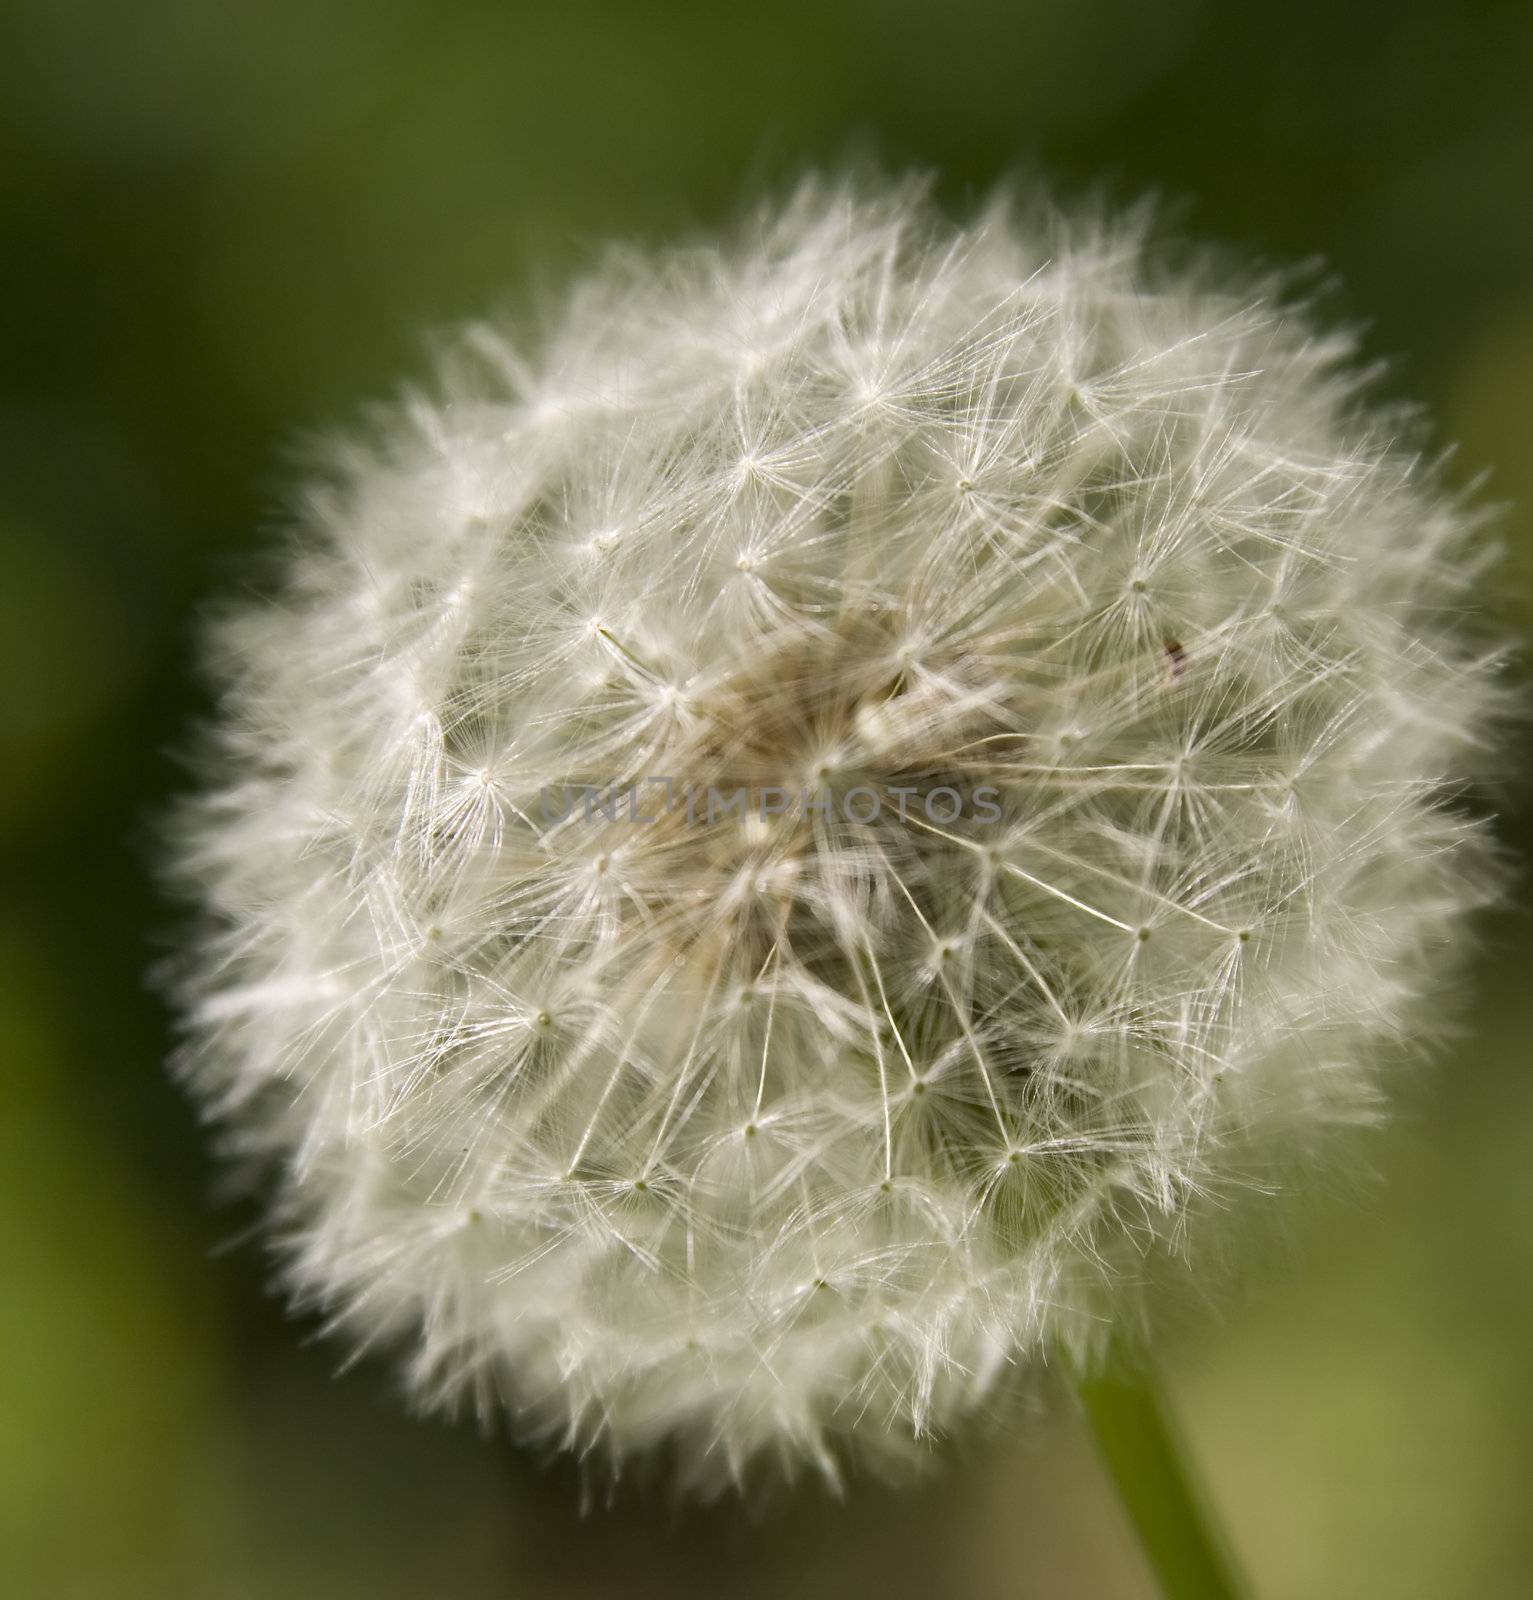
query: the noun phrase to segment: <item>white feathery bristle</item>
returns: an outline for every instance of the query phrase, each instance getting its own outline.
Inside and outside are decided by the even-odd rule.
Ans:
[[[217,625],[225,684],[214,786],[177,819],[177,865],[213,922],[181,979],[190,1028],[183,1075],[238,1150],[272,1167],[288,1283],[359,1341],[400,1340],[419,1402],[512,1411],[518,1427],[615,1457],[666,1443],[685,1482],[705,1490],[769,1459],[835,1471],[848,1443],[897,1450],[977,1406],[1009,1364],[1087,1351],[1133,1310],[1146,1252],[1180,1241],[1189,1217],[1377,1107],[1381,1048],[1408,1033],[1492,874],[1482,832],[1452,801],[1498,691],[1459,617],[1482,559],[1477,516],[1399,445],[1400,417],[1367,406],[1346,339],[1320,333],[1275,279],[1229,286],[1204,267],[1158,268],[1141,220],[1073,222],[1001,202],[965,228],[942,222],[919,185],[812,184],[724,244],[610,259],[574,290],[550,334],[524,355],[501,329],[470,329],[442,365],[439,396],[403,403],[310,494],[284,592]]]

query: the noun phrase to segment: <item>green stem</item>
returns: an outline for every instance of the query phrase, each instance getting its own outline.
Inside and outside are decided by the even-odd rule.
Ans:
[[[1209,1523],[1182,1462],[1171,1425],[1157,1396],[1150,1373],[1119,1355],[1107,1372],[1078,1384],[1079,1395],[1098,1449],[1140,1539],[1146,1557],[1167,1600],[1235,1600],[1244,1594],[1222,1541]]]

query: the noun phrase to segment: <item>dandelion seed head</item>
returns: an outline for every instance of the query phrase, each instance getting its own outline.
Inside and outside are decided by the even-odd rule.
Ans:
[[[1010,1364],[1087,1351],[1132,1310],[1145,1255],[1175,1248],[1206,1205],[1378,1108],[1382,1055],[1416,1026],[1492,877],[1482,833],[1455,802],[1496,700],[1491,656],[1465,634],[1482,521],[1360,393],[1349,340],[1320,333],[1277,283],[1160,266],[1141,219],[1067,221],[1002,201],[962,228],[943,222],[918,187],[809,184],[730,241],[604,263],[529,355],[496,330],[470,329],[444,363],[437,397],[402,404],[309,495],[283,591],[220,622],[216,779],[177,819],[176,864],[210,921],[179,982],[190,1031],[179,1070],[237,1152],[268,1169],[288,1284],[360,1344],[396,1341],[420,1403],[510,1413],[519,1428],[614,1458],[669,1444],[685,1481],[705,1491],[767,1460],[835,1471],[848,1447],[894,1453],[980,1406]],[[624,792],[550,820],[547,793]],[[720,802],[687,814],[658,779]]]

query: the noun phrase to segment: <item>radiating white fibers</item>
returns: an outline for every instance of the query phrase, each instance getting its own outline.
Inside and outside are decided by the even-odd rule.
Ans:
[[[190,1029],[179,1069],[234,1151],[269,1171],[287,1282],[360,1342],[394,1341],[419,1402],[510,1411],[517,1427],[615,1456],[667,1442],[684,1481],[706,1491],[766,1459],[836,1468],[846,1445],[904,1448],[981,1401],[1009,1363],[1086,1349],[1132,1307],[1142,1256],[1179,1237],[1190,1215],[1377,1105],[1380,1049],[1411,1030],[1490,875],[1485,840],[1454,797],[1495,695],[1488,657],[1460,625],[1482,554],[1477,515],[1399,442],[1403,420],[1368,403],[1348,338],[1322,332],[1276,280],[1234,283],[1202,265],[1158,266],[1139,219],[1069,221],[1000,201],[966,227],[943,222],[917,185],[811,183],[721,244],[607,259],[526,354],[500,328],[470,328],[443,361],[436,395],[401,402],[308,493],[283,592],[224,616],[213,632],[224,689],[208,788],[175,821],[176,870],[209,915],[178,982]],[[746,799],[713,813],[576,806],[549,820],[544,791],[660,781]],[[923,797],[986,788],[999,815],[938,811]],[[779,811],[758,801],[767,788],[809,799]]]

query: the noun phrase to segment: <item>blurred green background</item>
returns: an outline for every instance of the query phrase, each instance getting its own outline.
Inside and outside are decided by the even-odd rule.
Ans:
[[[10,0],[0,21],[0,695],[0,1197],[0,1593],[52,1599],[619,1596],[1146,1597],[1150,1583],[1089,1444],[1065,1406],[951,1450],[927,1482],[898,1492],[859,1480],[843,1508],[808,1492],[755,1517],[733,1510],[677,1515],[646,1499],[581,1519],[576,1477],[468,1429],[408,1420],[379,1364],[334,1376],[341,1355],[271,1300],[249,1210],[214,1205],[216,1176],[191,1112],[161,1071],[169,1030],[142,976],[173,922],[151,887],[152,817],[181,780],[171,751],[202,702],[188,666],[194,613],[271,534],[292,444],[422,367],[421,331],[523,296],[613,234],[652,237],[727,216],[746,187],[855,150],[935,167],[956,203],[1021,161],[1060,179],[1185,200],[1189,228],[1277,259],[1321,255],[1345,282],[1334,309],[1370,319],[1369,350],[1394,360],[1384,387],[1428,401],[1460,450],[1461,480],[1494,463],[1512,551],[1500,604],[1521,629],[1533,611],[1533,5],[1060,0],[539,4],[413,0]],[[1369,1147],[1383,1184],[1364,1195],[1346,1184],[1308,1210],[1284,1259],[1258,1265],[1248,1295],[1165,1350],[1171,1387],[1198,1468],[1262,1597],[1521,1597],[1533,1592],[1533,1213],[1528,924],[1515,906],[1490,923],[1464,1040],[1404,1091],[1399,1120]],[[1530,828],[1514,785],[1503,830],[1518,849]]]

